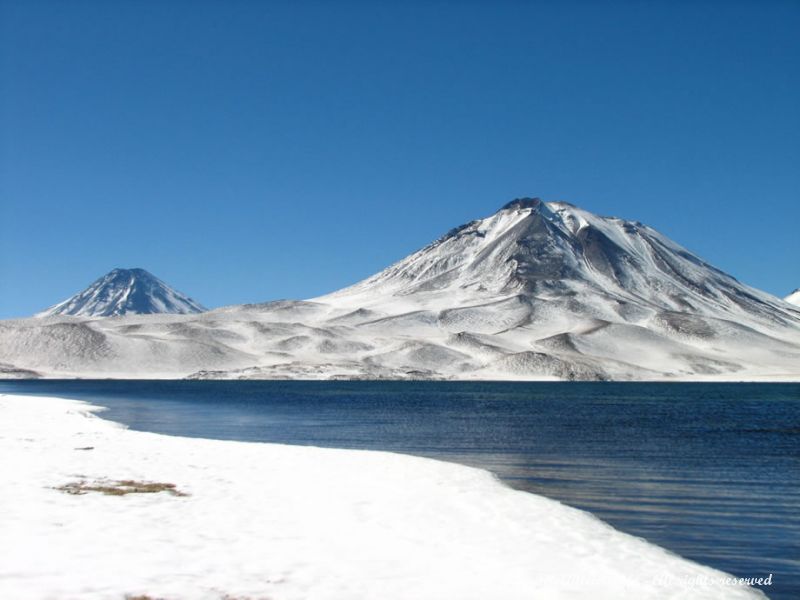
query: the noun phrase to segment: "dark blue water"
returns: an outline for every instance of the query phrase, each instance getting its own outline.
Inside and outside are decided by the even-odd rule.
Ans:
[[[139,430],[198,437],[398,451],[459,462],[491,470],[513,487],[545,495],[591,512],[620,529],[645,538],[686,557],[743,577],[773,576],[774,585],[765,591],[773,598],[800,598],[800,384],[482,383],[396,382],[33,381],[0,383],[0,391],[48,394],[87,399],[110,408],[104,416]]]

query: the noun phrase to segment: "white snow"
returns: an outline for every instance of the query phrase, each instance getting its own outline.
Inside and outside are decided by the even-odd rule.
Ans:
[[[796,306],[800,306],[800,288],[784,298],[785,301]]]
[[[642,223],[595,215],[566,203],[525,199],[510,203],[491,216],[468,223],[360,283],[315,299],[227,307],[194,315],[129,315],[112,319],[61,316],[0,322],[0,371],[8,376],[166,378],[346,378],[712,380],[800,380],[800,312],[784,301],[741,283]]]
[[[114,269],[91,284],[88,288],[53,306],[37,314],[36,317],[46,317],[64,315],[91,317],[102,317],[132,314],[156,314],[160,313],[189,314],[204,312],[205,308],[187,296],[175,290],[164,282],[143,269]]]
[[[93,415],[97,408],[81,402],[52,398],[0,395],[0,443],[4,480],[0,503],[0,597],[21,600],[121,599],[141,595],[166,599],[269,598],[273,600],[383,600],[592,599],[737,598],[764,597],[757,590],[730,584],[725,574],[686,560],[614,529],[589,514],[536,495],[511,490],[485,471],[449,463],[389,453],[181,438],[131,431]],[[94,492],[73,496],[55,488],[72,483],[107,484],[119,480],[170,483],[187,496],[176,497],[166,492],[112,496]]]

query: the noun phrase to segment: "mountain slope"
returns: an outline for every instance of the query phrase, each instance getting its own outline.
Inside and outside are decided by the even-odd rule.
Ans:
[[[563,202],[545,203],[538,199],[520,199],[509,203],[491,217],[475,221],[455,229],[432,244],[359,284],[325,297],[335,302],[348,297],[357,298],[365,305],[390,296],[399,297],[427,293],[469,292],[478,295],[521,295],[546,301],[561,297],[602,297],[623,307],[627,304],[654,310],[682,311],[718,316],[722,313],[754,315],[784,324],[786,316],[773,297],[743,285],[651,228],[636,222],[598,216]]]
[[[426,247],[358,284],[319,298],[228,307],[194,315],[134,315],[112,320],[68,316],[0,322],[0,363],[31,373],[65,376],[240,378],[377,378],[651,380],[800,380],[800,310],[770,295],[744,285],[651,228],[636,222],[598,216],[568,204],[523,199],[509,203],[491,216],[460,226]]]
[[[788,296],[784,298],[785,301],[796,306],[800,306],[800,289],[797,289]]]
[[[137,268],[133,269],[115,269],[95,281],[87,288],[64,301],[37,314],[37,318],[61,315],[95,317],[118,316],[129,314],[154,314],[158,313],[189,314],[202,312],[206,309],[187,296],[177,291],[145,270]]]

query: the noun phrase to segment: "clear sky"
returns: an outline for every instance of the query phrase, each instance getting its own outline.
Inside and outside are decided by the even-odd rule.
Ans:
[[[569,201],[593,212],[644,221],[745,282],[781,296],[800,286],[800,1],[641,2],[442,2],[74,1],[0,1],[0,318],[28,315],[73,294],[113,267],[143,267],[208,306],[314,296],[351,284],[428,243],[456,225],[490,214],[512,198],[526,196]]]

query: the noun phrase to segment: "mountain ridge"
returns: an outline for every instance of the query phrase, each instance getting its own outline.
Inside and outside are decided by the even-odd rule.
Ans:
[[[262,379],[293,379],[692,380],[800,380],[800,311],[780,299],[741,283],[649,226],[615,217],[602,217],[566,203],[523,197],[512,201],[490,216],[461,225],[417,251],[352,286],[316,298],[234,306],[188,315],[131,315],[110,319],[59,316],[0,323],[0,361],[21,372],[60,376]]]

